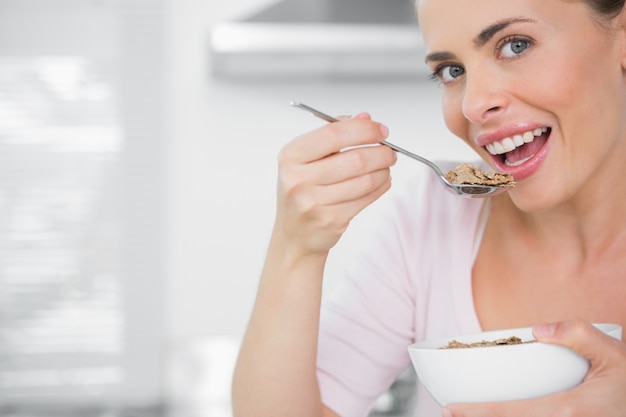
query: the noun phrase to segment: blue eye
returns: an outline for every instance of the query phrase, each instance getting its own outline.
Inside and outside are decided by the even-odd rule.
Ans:
[[[431,78],[440,80],[444,84],[450,82],[464,74],[465,71],[464,68],[458,65],[444,64],[438,66],[432,74]]]
[[[505,41],[500,48],[500,55],[504,58],[514,58],[518,56],[528,49],[531,45],[531,41],[524,39],[517,38],[513,38]]]

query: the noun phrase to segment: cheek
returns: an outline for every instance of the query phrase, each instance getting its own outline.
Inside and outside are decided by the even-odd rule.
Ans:
[[[604,35],[598,36],[588,35],[592,37],[587,42],[581,37],[578,42],[568,42],[565,38],[555,42],[555,47],[542,52],[541,57],[532,61],[532,68],[524,67],[525,71],[517,71],[518,80],[524,80],[523,85],[517,89],[518,94],[529,99],[539,108],[545,107],[565,116],[571,112],[571,116],[578,117],[583,115],[575,113],[582,111],[596,111],[603,107],[602,102],[609,102],[616,92],[616,88],[621,82],[622,72],[620,55],[616,53],[613,42],[606,41]],[[562,47],[570,43],[581,46],[577,48]],[[541,62],[560,63],[551,65],[541,65]]]
[[[609,117],[612,109],[619,105],[617,101],[621,95],[619,88],[621,84],[621,70],[615,66],[602,63],[590,53],[588,57],[570,57],[569,62],[560,57],[555,57],[555,62],[566,62],[570,64],[559,67],[546,66],[543,72],[534,77],[528,77],[525,87],[518,90],[518,95],[524,98],[526,102],[537,108],[545,110],[553,114],[565,134],[581,133],[591,125],[597,130],[597,124]],[[584,121],[594,121],[589,124]]]
[[[467,139],[469,133],[468,131],[469,123],[463,114],[462,109],[462,99],[454,96],[452,94],[444,93],[442,100],[442,108],[444,121],[448,129],[456,136],[460,138],[467,143],[469,143]]]
[[[563,109],[571,106],[572,100],[576,100],[579,95],[580,81],[588,78],[575,73],[579,70],[574,67],[564,68],[545,66],[547,67],[538,72],[534,71],[519,75],[516,80],[512,81],[513,85],[517,85],[514,95],[525,98],[527,102],[534,103],[538,108]]]

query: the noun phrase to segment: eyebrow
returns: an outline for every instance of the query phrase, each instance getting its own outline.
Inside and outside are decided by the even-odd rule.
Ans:
[[[506,19],[495,23],[482,30],[473,40],[472,42],[477,49],[483,46],[488,42],[498,33],[514,23],[530,23],[535,22],[535,20],[519,17],[513,17],[515,18]],[[440,52],[434,52],[426,56],[425,61],[427,63],[431,61],[439,61],[452,60],[456,59],[456,55],[450,52],[442,51]]]

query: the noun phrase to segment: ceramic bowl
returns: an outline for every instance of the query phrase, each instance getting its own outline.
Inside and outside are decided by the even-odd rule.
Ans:
[[[570,389],[582,382],[589,368],[589,361],[565,347],[539,342],[481,347],[441,349],[453,340],[468,344],[483,341],[493,341],[516,336],[524,342],[533,341],[532,329],[528,327],[493,331],[436,340],[429,340],[414,344],[408,347],[412,363],[420,380],[438,403],[442,406],[452,403],[467,402],[491,402],[534,398]],[[607,334],[621,340],[622,327],[616,324],[593,324]]]

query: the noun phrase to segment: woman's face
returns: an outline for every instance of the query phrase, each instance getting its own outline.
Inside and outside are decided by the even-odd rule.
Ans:
[[[579,188],[596,184],[610,166],[623,171],[626,146],[625,140],[626,98],[623,70],[626,40],[623,31],[619,29],[622,16],[611,21],[611,29],[600,25],[584,2],[568,0],[418,0],[418,13],[427,53],[427,64],[442,84],[444,119],[450,130],[469,144],[496,170],[512,174],[519,184],[509,193],[517,205],[528,210],[545,208],[573,197]]]

